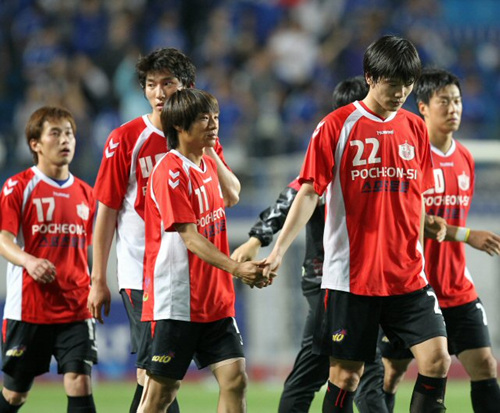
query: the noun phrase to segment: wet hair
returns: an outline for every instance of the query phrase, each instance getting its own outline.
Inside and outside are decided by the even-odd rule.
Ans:
[[[415,47],[409,40],[395,36],[390,35],[386,35],[371,44],[365,51],[363,63],[365,76],[371,77],[375,83],[384,79],[390,79],[402,81],[407,86],[415,83],[421,73],[421,62],[417,51]]]
[[[422,72],[421,76],[416,83],[413,90],[417,104],[422,101],[427,106],[434,94],[448,85],[456,85],[462,95],[462,93],[459,78],[450,72],[446,70],[438,68],[425,68]]]
[[[26,140],[32,155],[35,166],[38,164],[38,154],[32,150],[30,143],[33,139],[37,141],[41,138],[45,121],[57,122],[61,120],[68,120],[73,130],[73,134],[76,134],[76,124],[71,112],[64,108],[52,106],[43,106],[32,113],[26,125],[25,132]]]
[[[147,55],[139,58],[136,64],[136,70],[141,88],[145,89],[147,75],[153,73],[160,73],[168,70],[168,71],[180,81],[184,87],[194,87],[195,81],[196,68],[189,58],[177,49],[173,48],[161,48],[155,50]]]
[[[369,88],[364,77],[362,76],[358,76],[354,77],[351,77],[344,80],[337,84],[332,94],[332,105],[334,110],[340,107],[344,106],[357,100],[361,100],[365,98],[369,90]]]
[[[182,89],[171,95],[164,105],[161,115],[161,120],[162,128],[167,139],[168,149],[176,149],[179,145],[179,138],[177,128],[188,131],[199,114],[210,113],[219,113],[219,105],[217,99],[212,95],[205,91],[197,89]]]

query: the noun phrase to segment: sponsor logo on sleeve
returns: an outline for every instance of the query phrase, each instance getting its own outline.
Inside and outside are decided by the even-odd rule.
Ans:
[[[116,148],[119,146],[119,142],[115,143],[114,144],[113,139],[110,139],[108,145],[105,150],[105,154],[106,158],[110,158],[114,156]]]
[[[179,185],[180,181],[181,180],[177,179],[180,173],[179,171],[175,172],[174,172],[171,170],[169,170],[169,173],[170,177],[168,182],[170,186],[174,189]]]
[[[14,186],[16,186],[18,182],[19,181],[15,181],[10,178],[9,179],[6,184],[3,191],[5,196],[6,196],[10,195],[13,191]]]

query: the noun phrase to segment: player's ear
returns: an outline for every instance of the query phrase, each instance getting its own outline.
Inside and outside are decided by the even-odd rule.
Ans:
[[[39,140],[35,139],[31,139],[29,142],[30,149],[34,152],[38,152],[37,151]]]
[[[427,109],[428,107],[424,102],[420,101],[418,103],[418,109],[420,114],[425,117],[427,113]]]
[[[174,125],[174,128],[178,133],[183,131],[183,128],[182,127],[178,125]]]

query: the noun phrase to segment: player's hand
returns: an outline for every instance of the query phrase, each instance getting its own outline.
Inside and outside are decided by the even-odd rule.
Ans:
[[[446,224],[446,220],[442,217],[431,215],[426,215],[425,217],[424,236],[435,240],[441,242],[445,240],[447,229]]]
[[[280,266],[282,261],[282,257],[278,253],[273,250],[271,253],[264,261],[263,276],[264,276],[268,278],[274,278],[277,274],[277,272]]]
[[[477,249],[485,252],[492,256],[496,255],[500,255],[500,236],[494,233],[489,231],[479,230],[473,230],[471,229],[467,243],[471,246]]]
[[[56,268],[53,263],[46,259],[37,258],[32,256],[26,261],[25,268],[30,276],[37,282],[45,284],[50,283],[54,281],[56,276]]]
[[[254,237],[250,237],[248,240],[236,249],[234,251],[231,256],[232,259],[239,262],[242,262],[254,260],[258,253],[261,246],[260,240]]]
[[[110,311],[111,296],[110,291],[106,283],[92,283],[87,302],[87,307],[92,315],[99,323],[103,324],[104,322],[102,314],[102,310],[104,306],[104,315],[107,317]]]

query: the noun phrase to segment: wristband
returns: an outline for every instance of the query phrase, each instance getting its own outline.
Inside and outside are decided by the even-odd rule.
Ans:
[[[461,242],[467,242],[469,238],[470,232],[471,231],[470,228],[462,227],[457,227],[456,233],[455,236],[455,240]]]

